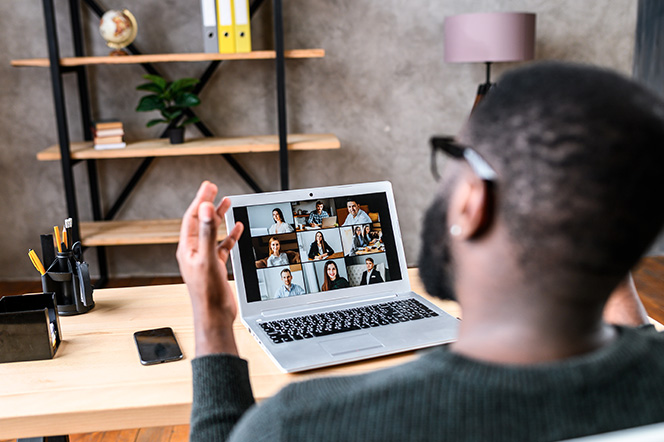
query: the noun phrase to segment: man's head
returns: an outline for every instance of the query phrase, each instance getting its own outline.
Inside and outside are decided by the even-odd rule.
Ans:
[[[315,205],[317,213],[320,214],[322,213],[324,205],[323,204],[321,201],[317,201]]]
[[[281,279],[285,286],[288,287],[291,285],[292,279],[292,275],[290,270],[286,268],[281,271],[280,276],[281,274]]]
[[[354,217],[356,216],[359,210],[359,206],[357,205],[356,201],[352,200],[348,200],[347,203],[347,208],[350,214]]]
[[[548,282],[557,279],[581,286],[594,278],[617,283],[635,263],[659,232],[664,220],[664,207],[656,202],[664,160],[664,107],[660,101],[640,86],[615,74],[596,68],[545,62],[506,74],[474,111],[462,136],[461,143],[474,148],[495,170],[498,176],[493,189],[484,196],[494,207],[486,212],[489,229],[467,239],[475,242],[492,233],[491,226],[500,223],[507,235],[507,241],[524,280]],[[433,294],[449,295],[441,284],[440,274],[452,277],[453,257],[450,253],[447,217],[449,198],[459,184],[461,174],[456,167],[452,177],[448,177],[427,214],[423,231],[424,246],[422,254],[423,279]]]
[[[373,269],[374,265],[374,261],[372,258],[368,258],[365,260],[367,271],[371,271]]]

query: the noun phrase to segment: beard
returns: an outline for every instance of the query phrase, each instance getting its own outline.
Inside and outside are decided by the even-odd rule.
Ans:
[[[449,230],[447,224],[447,216],[448,198],[440,194],[426,212],[423,224],[422,235],[422,245],[419,260],[419,274],[427,292],[431,295],[444,300],[456,300],[453,284],[454,280],[453,258],[451,254]]]

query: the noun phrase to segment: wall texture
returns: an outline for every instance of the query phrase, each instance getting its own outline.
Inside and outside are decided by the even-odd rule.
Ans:
[[[291,132],[332,132],[341,139],[341,151],[291,153],[291,188],[388,179],[393,182],[409,264],[416,265],[422,215],[432,196],[434,182],[429,173],[429,135],[458,133],[472,105],[477,84],[483,81],[484,71],[481,65],[443,63],[442,22],[446,15],[469,12],[524,11],[537,13],[537,58],[578,61],[614,68],[626,74],[631,73],[637,2],[630,0],[597,0],[592,2],[528,0],[417,0],[409,2],[390,0],[286,0],[284,6],[286,48],[325,48],[326,58],[287,61],[288,126]],[[37,278],[26,254],[28,248],[39,248],[39,236],[66,218],[61,169],[58,162],[37,162],[35,153],[57,142],[49,73],[45,68],[11,68],[10,59],[41,57],[48,55],[40,0],[0,1],[0,40],[5,43],[0,68],[0,134],[0,178],[2,185],[0,280]],[[198,113],[217,135],[273,134],[277,132],[273,64],[269,61],[241,61],[223,64],[203,93]],[[157,159],[118,217],[125,219],[180,217],[203,178],[218,183],[223,194],[251,192],[221,157],[178,157]],[[99,0],[107,8],[128,7],[138,19],[139,31],[136,44],[144,53],[201,52],[199,0],[125,1]],[[122,118],[129,140],[156,137],[161,129],[143,127],[154,116],[133,111],[141,95],[134,87],[142,82],[140,65],[89,67],[94,118]],[[108,248],[111,276],[177,274],[174,245]],[[109,206],[140,161],[114,160],[99,163],[104,205]],[[266,190],[279,188],[277,154],[240,155],[236,158]],[[253,49],[273,49],[271,2],[266,1],[252,21]],[[97,31],[98,18],[86,10],[84,14],[87,53],[104,56],[109,52]],[[73,55],[67,1],[56,0],[62,56]],[[73,77],[66,80],[68,113],[72,140],[82,139]],[[157,64],[159,71],[170,77],[197,76],[207,67],[204,63]],[[80,217],[91,220],[85,165],[76,168]],[[504,64],[493,67],[494,78],[513,65]],[[96,273],[95,253],[85,255]]]

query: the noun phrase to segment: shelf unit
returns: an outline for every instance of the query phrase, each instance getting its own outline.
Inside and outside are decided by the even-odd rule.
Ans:
[[[258,192],[263,191],[232,155],[266,152],[279,152],[281,189],[288,189],[288,151],[338,149],[341,143],[333,134],[287,134],[286,122],[285,81],[285,59],[323,58],[325,54],[324,49],[299,49],[285,50],[283,42],[283,24],[281,0],[273,0],[273,10],[275,49],[231,54],[192,53],[144,54],[133,44],[126,48],[134,55],[120,56],[88,56],[84,55],[81,20],[81,0],[68,0],[75,57],[60,57],[53,0],[42,0],[49,57],[14,60],[10,64],[15,67],[41,67],[50,69],[58,134],[58,143],[38,153],[36,158],[41,161],[57,161],[61,163],[68,214],[74,221],[73,237],[87,247],[96,247],[101,279],[94,284],[98,287],[105,285],[108,279],[108,267],[105,246],[177,243],[181,220],[113,220],[155,158],[160,157],[200,155],[221,155],[251,188]],[[180,145],[172,145],[164,138],[128,143],[127,148],[112,150],[95,150],[92,145],[91,125],[92,121],[86,67],[92,65],[140,64],[147,73],[161,75],[152,63],[185,62],[210,62],[194,92],[199,93],[222,62],[234,60],[275,60],[278,134],[227,138],[215,137],[211,130],[200,120],[196,125],[205,138],[192,140]],[[96,160],[143,157],[142,162],[128,181],[112,206],[104,213],[101,206]],[[68,72],[76,74],[84,138],[84,142],[70,142],[63,79]],[[93,222],[80,222],[73,171],[75,165],[84,162],[87,166]],[[99,18],[105,11],[95,0],[82,0]],[[264,0],[253,0],[250,7],[252,17]],[[225,237],[225,226],[220,226],[218,238]],[[196,116],[193,111],[188,110],[186,117]]]

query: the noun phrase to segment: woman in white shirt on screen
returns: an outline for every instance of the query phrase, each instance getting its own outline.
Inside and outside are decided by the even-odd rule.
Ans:
[[[289,233],[294,231],[293,227],[285,222],[283,214],[280,208],[276,208],[272,212],[274,223],[268,230],[269,234]]]
[[[267,267],[271,267],[281,265],[285,265],[289,264],[288,256],[285,252],[281,252],[280,247],[280,242],[276,237],[272,237],[269,241],[269,248],[270,254],[267,261]]]

